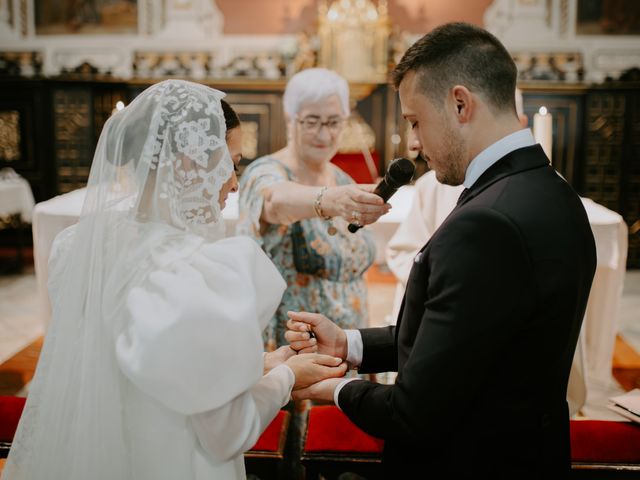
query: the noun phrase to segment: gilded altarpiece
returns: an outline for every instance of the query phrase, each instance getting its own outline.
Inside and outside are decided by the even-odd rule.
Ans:
[[[587,104],[587,115],[585,121],[588,131],[586,140],[585,165],[585,193],[595,201],[615,211],[620,211],[621,203],[620,189],[623,166],[619,160],[623,158],[623,141],[625,126],[625,118],[626,104],[624,95],[604,92],[590,95]]]
[[[4,163],[11,163],[20,160],[21,152],[20,137],[20,116],[18,111],[12,110],[0,111],[0,160]]]
[[[54,133],[54,151],[57,175],[57,192],[63,193],[85,186],[91,163],[93,146],[93,135],[91,123],[91,92],[87,89],[60,90],[53,91]]]

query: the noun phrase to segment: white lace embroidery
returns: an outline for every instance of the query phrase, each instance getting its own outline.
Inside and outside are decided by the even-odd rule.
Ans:
[[[224,139],[211,127],[210,115],[223,116],[219,101],[211,101],[205,106],[179,82],[156,85],[154,97],[160,104],[158,127],[152,138],[148,139],[142,158],[161,180],[159,184],[159,199],[167,203],[166,207],[171,213],[172,224],[181,228],[189,227],[197,233],[207,236],[206,226],[219,222],[221,215],[217,195],[223,184],[232,176],[233,164]],[[222,156],[219,162],[210,162],[212,155]],[[173,132],[172,138],[167,138],[168,132]],[[194,120],[198,113],[203,116]]]

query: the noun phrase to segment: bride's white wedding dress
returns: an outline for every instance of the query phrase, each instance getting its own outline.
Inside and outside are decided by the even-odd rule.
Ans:
[[[245,479],[243,452],[250,448],[289,397],[294,374],[283,365],[263,375],[262,330],[275,311],[286,286],[279,273],[257,244],[247,237],[223,238],[217,193],[231,169],[219,107],[220,92],[187,82],[167,81],[152,87],[107,123],[95,156],[81,222],[59,234],[52,250],[49,284],[53,315],[29,396],[2,478],[8,480],[161,480]]]

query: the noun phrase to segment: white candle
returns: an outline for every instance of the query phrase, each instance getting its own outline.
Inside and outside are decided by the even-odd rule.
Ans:
[[[552,115],[548,112],[546,107],[543,106],[539,108],[539,112],[534,115],[533,124],[533,132],[536,142],[540,144],[551,162],[552,156]]]

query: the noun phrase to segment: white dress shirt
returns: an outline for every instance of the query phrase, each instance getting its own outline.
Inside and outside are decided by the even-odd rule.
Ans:
[[[472,160],[467,168],[463,184],[465,188],[470,188],[486,170],[503,157],[515,150],[526,147],[532,146],[536,143],[533,135],[529,128],[524,128],[504,137],[491,145],[481,152]]]

